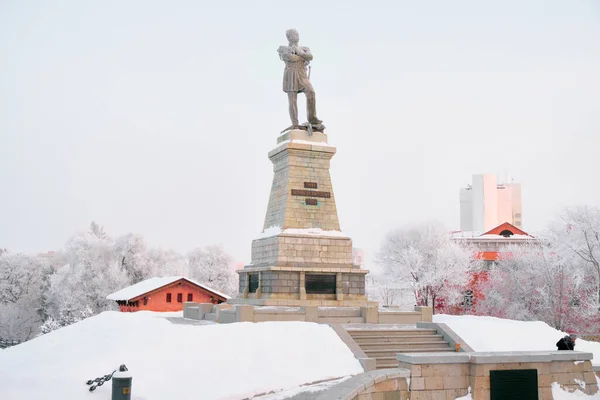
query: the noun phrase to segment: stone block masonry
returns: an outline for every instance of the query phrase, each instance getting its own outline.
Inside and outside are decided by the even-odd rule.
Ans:
[[[350,238],[321,236],[280,234],[276,236],[254,240],[252,244],[252,267],[283,265],[295,267],[317,267],[321,266],[329,268],[333,267],[352,268],[352,242]]]
[[[337,149],[327,143],[327,134],[316,132],[311,135],[301,130],[292,130],[279,137],[277,147],[268,153],[273,164],[274,174],[263,230],[264,237],[252,241],[251,264],[238,271],[240,278],[238,300],[243,300],[245,304],[264,305],[271,301],[311,305],[367,305],[365,290],[365,274],[369,272],[353,265],[352,240],[341,233],[334,193],[329,171],[331,160]],[[267,236],[268,232],[273,232],[272,236]]]
[[[268,155],[274,166],[274,175],[267,212],[263,229],[267,229],[274,226],[302,229],[315,228],[338,231],[340,228],[329,170],[330,166],[330,160],[336,151],[335,147],[300,144],[292,142],[282,144]],[[306,198],[312,198],[317,201],[317,205],[307,205]],[[306,189],[306,183],[313,185],[307,185],[318,190]],[[293,192],[299,192],[303,195],[297,195]],[[316,196],[310,196],[312,191]]]

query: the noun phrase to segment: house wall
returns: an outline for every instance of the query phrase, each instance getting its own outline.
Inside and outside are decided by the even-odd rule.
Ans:
[[[183,304],[188,301],[188,294],[192,294],[192,301],[198,303],[206,303],[217,302],[216,297],[211,293],[203,289],[199,288],[184,281],[179,281],[132,300],[138,302],[138,307],[132,306],[120,306],[120,312],[132,312],[145,310],[150,311],[157,311],[161,312],[170,311],[179,311],[183,310]],[[171,293],[171,303],[167,302],[167,294]],[[182,294],[181,302],[178,302],[177,294]],[[147,297],[147,303],[144,304],[144,297]],[[210,301],[212,296],[215,301]]]

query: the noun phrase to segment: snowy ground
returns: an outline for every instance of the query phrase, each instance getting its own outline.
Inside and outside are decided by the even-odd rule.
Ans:
[[[0,352],[0,399],[47,399],[78,400],[90,395],[98,400],[110,399],[111,382],[100,387],[91,395],[84,381],[109,373],[120,364],[127,364],[133,376],[132,398],[136,400],[192,399],[197,400],[226,399],[230,400],[248,398],[261,393],[285,390],[291,395],[303,384],[362,373],[363,369],[350,351],[331,328],[326,325],[298,322],[276,322],[197,325],[171,322],[181,317],[181,313],[160,313],[144,312],[129,313],[107,312]],[[263,399],[276,399],[277,395],[273,394]]]
[[[519,321],[503,319],[493,317],[471,316],[455,316],[443,315],[434,315],[434,322],[445,323],[470,345],[474,351],[533,351],[556,350],[556,342],[566,334],[555,329],[540,321]],[[575,349],[579,351],[594,353],[593,365],[600,365],[600,343],[577,339]]]

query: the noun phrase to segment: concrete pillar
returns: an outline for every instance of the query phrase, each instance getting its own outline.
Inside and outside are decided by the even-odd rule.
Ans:
[[[261,298],[262,294],[262,272],[259,271],[258,276],[258,287],[256,291],[256,298],[259,299]]]
[[[318,306],[305,306],[304,308],[303,306],[305,313],[305,321],[308,322],[318,322]]]
[[[220,322],[220,314],[221,310],[232,308],[232,304],[222,303],[221,304],[215,305],[213,305],[213,310],[214,308],[216,316],[216,321],[214,322]]]
[[[184,302],[183,317],[184,318],[197,320],[200,319],[199,314],[199,303],[191,302]]]
[[[432,319],[433,311],[432,307],[426,306],[415,306],[414,309],[416,311],[421,312],[421,321],[424,322],[432,322]]]
[[[212,309],[213,311],[214,304],[210,303],[200,303],[199,305],[199,309],[198,313],[199,317],[200,320],[204,320],[207,313],[211,313]]]
[[[305,273],[306,272],[302,271],[300,272],[299,283],[299,299],[302,300],[306,300]]]
[[[344,298],[343,290],[342,285],[342,274],[343,273],[340,272],[336,273],[336,300],[341,302]]]
[[[244,273],[245,277],[245,286],[242,297],[244,298],[248,298],[249,288],[249,275],[248,273]]]
[[[368,307],[360,307],[361,311],[361,317],[364,318],[365,323],[374,324],[378,324],[379,322],[379,316],[378,307],[375,307],[372,306]]]
[[[236,321],[239,322],[254,322],[254,306],[250,305],[237,305],[236,308]]]

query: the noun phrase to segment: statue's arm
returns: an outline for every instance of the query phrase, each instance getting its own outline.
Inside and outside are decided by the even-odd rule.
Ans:
[[[299,47],[298,50],[297,54],[303,59],[306,61],[311,61],[313,60],[313,56],[308,47]]]
[[[303,58],[298,55],[292,54],[290,48],[286,46],[281,46],[278,48],[278,52],[281,59],[285,61],[298,61],[302,59]]]

